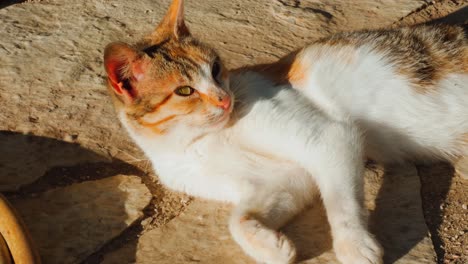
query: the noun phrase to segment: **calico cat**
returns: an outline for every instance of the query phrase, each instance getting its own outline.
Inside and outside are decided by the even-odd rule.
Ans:
[[[462,175],[468,173],[466,169],[468,150],[468,44],[462,29],[455,26],[422,26],[392,30],[345,33],[318,41],[271,64],[254,66],[228,71],[214,50],[192,37],[183,19],[183,0],[174,0],[167,14],[154,32],[135,45],[118,42],[109,44],[105,49],[104,62],[108,77],[108,87],[120,119],[132,138],[148,156],[161,180],[167,187],[193,195],[237,204],[228,223],[234,240],[255,260],[268,263],[293,263],[296,255],[294,245],[279,229],[313,201],[314,187],[319,189],[326,210],[333,238],[333,246],[338,259],[345,264],[382,263],[383,250],[367,228],[366,211],[363,207],[363,162],[365,157],[384,162],[396,162],[411,159],[434,159],[459,160]]]

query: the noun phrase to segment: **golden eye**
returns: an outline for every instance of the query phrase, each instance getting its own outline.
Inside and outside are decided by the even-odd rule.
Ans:
[[[189,96],[193,94],[195,90],[192,88],[188,86],[183,86],[178,88],[173,92],[176,94],[180,96]]]

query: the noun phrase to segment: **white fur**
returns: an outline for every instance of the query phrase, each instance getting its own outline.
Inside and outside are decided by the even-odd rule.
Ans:
[[[315,187],[318,187],[326,209],[333,234],[335,252],[342,263],[382,263],[382,249],[367,231],[365,211],[362,207],[363,167],[364,144],[369,155],[385,161],[394,160],[417,156],[444,157],[459,154],[462,150],[453,144],[454,138],[468,131],[468,77],[464,75],[453,75],[440,82],[433,92],[418,95],[404,78],[395,74],[392,66],[381,57],[364,48],[357,50],[349,63],[343,63],[339,56],[319,47],[310,47],[301,54],[303,63],[311,63],[304,82],[293,89],[289,86],[277,86],[253,71],[232,74],[230,85],[237,101],[232,124],[215,132],[205,133],[203,128],[185,127],[182,123],[165,135],[148,137],[133,127],[123,111],[119,115],[133,138],[151,160],[162,182],[170,188],[197,196],[238,204],[229,223],[233,237],[246,252],[258,261],[270,263],[291,263],[295,257],[295,249],[288,239],[276,231],[313,200]],[[366,130],[364,139],[356,123]]]
[[[304,83],[295,87],[301,91],[319,107],[328,111],[336,119],[350,118],[356,121],[366,133],[366,149],[368,156],[379,161],[388,162],[397,162],[410,158],[438,159],[442,158],[450,160],[457,156],[467,154],[468,147],[457,142],[468,129],[468,74],[450,74],[433,87],[427,87],[427,92],[420,92],[403,76],[396,73],[397,69],[381,54],[373,52],[366,46],[360,47],[353,50],[345,49],[346,55],[326,47],[311,46],[303,51],[302,58],[303,63],[313,64],[307,72]],[[352,56],[345,64],[342,58],[346,56]]]

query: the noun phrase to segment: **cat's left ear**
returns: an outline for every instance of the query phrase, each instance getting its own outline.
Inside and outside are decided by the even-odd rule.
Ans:
[[[109,83],[112,87],[114,92],[120,99],[126,103],[131,103],[137,97],[138,93],[137,86],[145,77],[148,66],[148,62],[145,60],[144,56],[127,44],[120,42],[115,42],[110,44],[105,48],[104,61],[105,68],[108,75],[108,79]]]
[[[173,37],[178,40],[191,35],[185,23],[184,18],[184,0],[173,0],[173,1],[167,13],[153,34],[158,35],[159,39],[162,35],[168,37]]]

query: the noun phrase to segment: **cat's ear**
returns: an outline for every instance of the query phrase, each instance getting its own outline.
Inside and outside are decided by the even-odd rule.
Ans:
[[[185,23],[184,18],[184,0],[173,0],[171,5],[167,13],[153,34],[158,35],[159,38],[163,35],[166,37],[173,37],[178,40],[191,35]]]
[[[104,61],[105,68],[108,76],[108,80],[115,93],[123,99],[125,103],[131,103],[138,93],[136,86],[145,76],[147,68],[147,64],[143,56],[137,51],[127,44],[120,42],[115,42],[110,44],[105,48]]]

